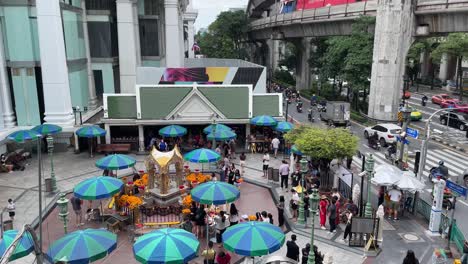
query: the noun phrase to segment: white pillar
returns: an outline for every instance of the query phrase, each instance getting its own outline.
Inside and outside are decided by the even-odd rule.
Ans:
[[[446,53],[445,52],[442,56],[440,64],[439,77],[439,78],[441,81],[445,81],[448,79],[449,61],[449,55]]]
[[[445,180],[439,179],[435,181],[433,194],[434,196],[433,200],[433,204],[431,208],[430,220],[428,228],[430,233],[439,235],[439,230],[443,206],[443,201],[444,191],[446,184]]]
[[[66,56],[60,5],[59,1],[36,0],[36,4],[38,31],[41,65],[45,110],[45,116],[44,120],[49,123],[65,126],[72,126],[74,121],[73,115],[68,74],[67,60]]]
[[[121,93],[135,93],[136,77],[136,68],[138,64],[139,58],[137,58],[137,49],[139,45],[135,29],[135,11],[134,6],[137,0],[116,0],[117,12],[117,19],[118,39],[119,59],[120,81],[120,85]]]
[[[107,124],[104,124],[106,132],[107,131],[105,135],[105,143],[107,144],[111,144],[111,134],[110,125],[106,123]]]
[[[195,56],[194,49],[193,51],[194,39],[194,20],[188,20],[188,40],[187,38],[188,44],[188,57],[190,58],[194,58]]]
[[[138,125],[139,144],[139,152],[144,152],[145,150],[144,133],[143,125]]]
[[[85,2],[87,1],[81,1],[81,6],[83,11],[82,14],[82,19],[84,38],[85,47],[87,62],[88,85],[89,92],[88,107],[91,110],[96,109],[98,103],[97,101],[95,83],[92,67],[91,63],[91,59],[89,43],[89,39],[87,19],[86,5]]]
[[[403,85],[403,78],[405,67],[405,59],[413,38],[413,34],[415,27],[415,19],[412,7],[412,1],[396,0],[378,0],[375,31],[373,57],[368,114],[371,118],[391,121],[396,120],[396,116],[401,96]]]
[[[181,52],[183,45],[180,38],[180,27],[179,23],[180,19],[179,8],[178,0],[164,0],[165,16],[165,47],[166,57],[165,59],[166,63],[166,67],[183,67],[183,60],[184,56]]]
[[[13,127],[16,125],[15,118],[15,114],[12,107],[11,97],[10,90],[6,68],[5,52],[3,38],[2,25],[0,25],[0,126],[3,124],[4,127]]]

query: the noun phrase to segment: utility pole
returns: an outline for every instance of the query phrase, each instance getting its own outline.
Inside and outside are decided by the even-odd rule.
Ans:
[[[406,131],[409,125],[411,112],[407,104],[400,109],[400,110],[403,114],[403,119],[404,117],[402,130],[400,138],[400,144],[399,163],[399,167],[402,171],[404,168],[404,164],[403,159],[404,155],[405,143],[407,135]]]

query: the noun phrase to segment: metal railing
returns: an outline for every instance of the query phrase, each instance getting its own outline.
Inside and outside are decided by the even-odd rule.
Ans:
[[[455,219],[454,218],[450,236],[450,240],[455,243],[456,246],[459,252],[463,252],[464,244],[466,240],[465,239],[464,235],[460,229],[458,227]]]
[[[425,201],[421,199],[417,199],[415,209],[416,207],[416,212],[420,214],[428,221],[430,220],[431,209],[431,205]]]

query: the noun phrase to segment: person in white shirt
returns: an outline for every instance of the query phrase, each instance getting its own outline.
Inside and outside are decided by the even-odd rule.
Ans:
[[[12,222],[14,220],[16,207],[15,204],[12,199],[8,199],[7,211],[9,212],[9,216]]]
[[[392,211],[393,211],[394,220],[398,220],[398,215],[399,205],[401,198],[402,195],[400,190],[397,190],[395,186],[393,186],[391,190],[388,191],[388,195],[390,196],[390,216],[389,216],[391,219]]]
[[[286,187],[286,193],[288,190],[288,182],[289,170],[289,165],[286,160],[282,160],[282,163],[279,168],[279,172],[281,179],[281,188],[283,191],[283,187]]]
[[[267,177],[267,173],[269,165],[270,157],[267,151],[265,151],[263,157],[263,175],[264,173],[263,177]]]
[[[222,243],[222,235],[226,229],[229,225],[229,222],[226,216],[224,211],[221,211],[220,214],[215,216],[214,219],[216,231],[216,239],[217,243]]]
[[[273,138],[271,143],[274,153],[274,157],[276,160],[277,156],[277,153],[279,148],[280,142],[280,140],[276,137],[274,138]]]
[[[292,192],[291,203],[290,202],[292,213],[292,219],[296,219],[294,220],[297,221],[298,213],[298,207],[300,199],[299,195],[294,188],[290,191]]]

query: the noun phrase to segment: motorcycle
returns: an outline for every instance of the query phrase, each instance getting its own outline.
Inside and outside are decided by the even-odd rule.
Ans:
[[[314,122],[314,117],[312,109],[310,108],[308,111],[308,120],[312,122]]]
[[[385,158],[390,161],[393,166],[397,160],[396,153],[396,146],[393,144],[391,144],[387,149],[387,150],[385,154]]]
[[[381,146],[378,140],[373,140],[369,139],[368,142],[368,146],[373,149],[376,150],[380,151],[381,147]]]
[[[440,165],[439,167],[432,167],[430,170],[429,176],[429,180],[436,179],[440,177],[441,179],[446,180],[447,180],[448,176],[448,171],[441,170],[441,169]]]
[[[299,101],[298,103],[297,101],[296,108],[298,113],[302,113],[302,109],[303,103]]]
[[[318,112],[325,112],[326,111],[326,107],[321,104],[318,104],[317,107]]]
[[[421,100],[421,104],[422,106],[426,106],[426,105],[428,98],[425,96],[423,96]]]

